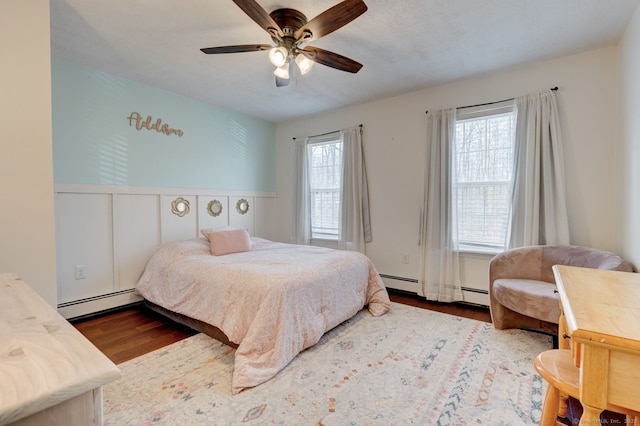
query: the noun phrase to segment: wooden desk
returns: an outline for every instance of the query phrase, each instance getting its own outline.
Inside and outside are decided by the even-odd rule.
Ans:
[[[66,321],[33,290],[15,274],[0,274],[0,424],[25,425],[102,425],[102,385],[120,377],[120,370],[103,354]]]
[[[567,333],[571,339],[571,348],[574,360],[580,369],[580,400],[584,409],[581,424],[600,424],[599,415],[608,403],[634,410],[640,412],[640,274],[556,265],[553,269],[561,302]]]

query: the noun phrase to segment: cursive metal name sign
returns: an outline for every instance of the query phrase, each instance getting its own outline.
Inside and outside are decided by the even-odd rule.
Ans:
[[[132,112],[127,118],[129,121],[129,125],[133,127],[134,126],[139,131],[143,129],[150,130],[148,131],[154,130],[159,133],[162,133],[168,136],[175,135],[181,138],[184,134],[182,130],[178,129],[171,128],[168,124],[162,122],[162,118],[158,118],[154,122],[152,116],[147,116],[145,120],[138,112]]]

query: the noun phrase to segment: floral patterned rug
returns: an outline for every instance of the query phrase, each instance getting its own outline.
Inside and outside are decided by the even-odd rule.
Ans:
[[[490,324],[394,303],[386,315],[374,318],[365,310],[323,336],[319,343],[300,354],[272,380],[232,397],[231,390],[234,350],[204,335],[200,334],[119,365],[123,373],[123,378],[104,386],[104,416],[106,425],[266,425],[511,425],[538,425],[546,384],[535,372],[532,360],[538,353],[552,347],[551,337],[520,330],[497,331]]]

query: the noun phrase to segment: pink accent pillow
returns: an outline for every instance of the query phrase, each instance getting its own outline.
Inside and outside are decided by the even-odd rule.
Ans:
[[[235,230],[230,230],[207,232],[206,235],[210,243],[210,248],[211,254],[216,256],[249,251],[251,250],[251,242],[249,234],[246,229],[233,229]]]
[[[224,231],[240,229],[226,225],[215,228],[205,228],[200,230],[201,234],[207,239],[207,242],[209,239],[208,234],[212,233],[213,232]]]

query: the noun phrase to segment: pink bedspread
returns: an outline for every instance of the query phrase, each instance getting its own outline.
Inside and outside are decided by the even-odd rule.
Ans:
[[[371,261],[361,253],[279,243],[252,237],[252,251],[221,256],[211,256],[208,241],[199,238],[166,244],[159,248],[149,261],[136,289],[137,293],[149,301],[165,308],[216,326],[224,332],[231,342],[238,344],[231,390],[234,394],[267,381],[274,376],[300,352],[316,343],[324,333],[353,316],[366,305],[373,316],[383,315],[390,307],[389,297],[382,281]]]

